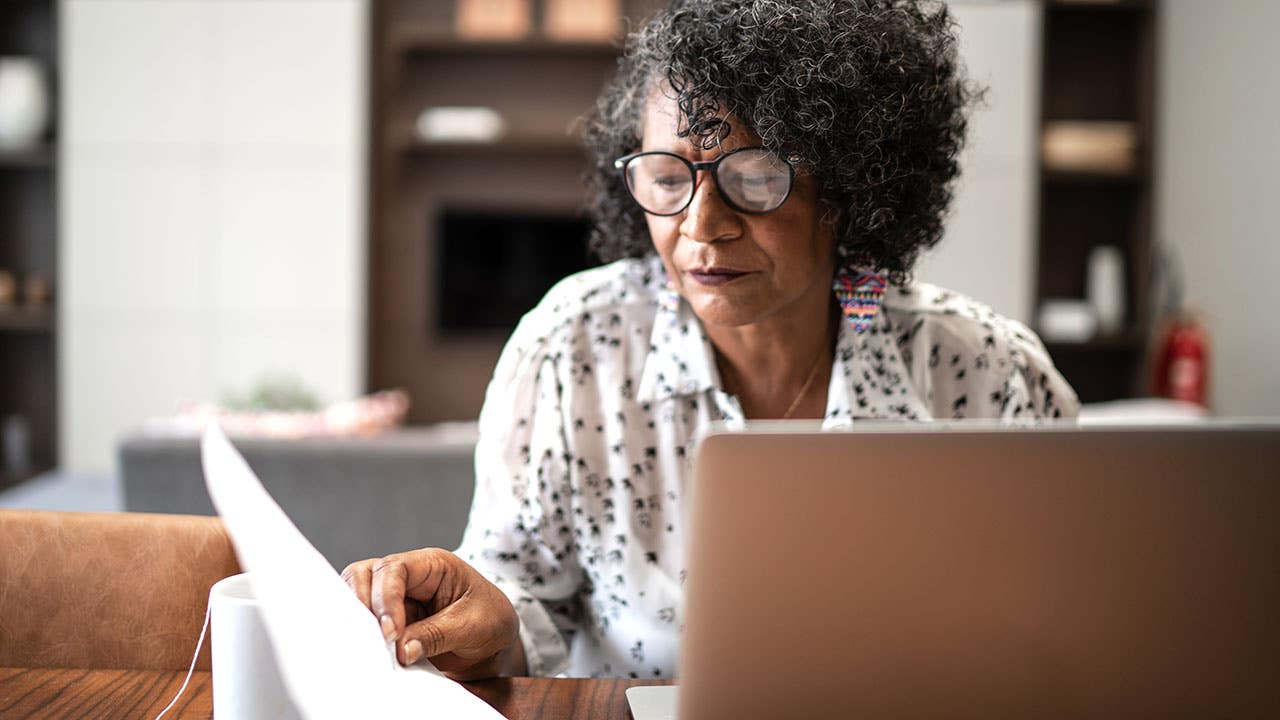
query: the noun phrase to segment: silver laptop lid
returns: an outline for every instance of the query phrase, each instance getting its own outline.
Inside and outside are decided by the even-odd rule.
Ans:
[[[1280,716],[1280,443],[1277,425],[1106,429],[901,426],[866,432],[811,433],[775,426],[738,433],[715,432],[702,441],[696,463],[679,712],[681,720],[753,717],[932,717],[1201,715],[1242,717]]]

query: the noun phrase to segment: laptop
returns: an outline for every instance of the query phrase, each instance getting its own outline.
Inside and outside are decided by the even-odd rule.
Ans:
[[[773,423],[738,432],[715,430],[700,443],[692,492],[686,609],[677,687],[631,688],[627,694],[636,720],[745,718],[928,717],[1280,717],[1280,424],[1102,428],[1052,427],[1025,429],[943,424],[814,433],[811,425]]]

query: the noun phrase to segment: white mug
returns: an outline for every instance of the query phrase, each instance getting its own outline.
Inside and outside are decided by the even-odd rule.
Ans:
[[[45,132],[49,114],[49,95],[46,74],[43,64],[35,58],[14,56],[0,57],[0,148],[11,149],[27,149],[39,144]]]
[[[278,669],[277,660],[259,613],[259,605],[253,592],[248,572],[222,579],[212,586],[209,598],[214,717],[224,720],[300,720],[301,716],[289,698]]]

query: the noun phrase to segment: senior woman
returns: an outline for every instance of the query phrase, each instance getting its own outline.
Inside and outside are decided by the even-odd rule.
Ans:
[[[379,619],[406,664],[426,657],[459,679],[515,673],[663,677],[673,675],[682,613],[682,514],[696,437],[711,421],[819,417],[828,428],[871,418],[1067,418],[1077,411],[1077,400],[1031,331],[956,293],[908,281],[915,257],[940,239],[972,93],[959,66],[953,24],[944,5],[902,0],[679,0],[630,38],[617,77],[606,87],[587,128],[595,251],[609,264],[566,278],[522,320],[500,358],[481,413],[475,499],[463,544],[455,554],[433,548],[352,564],[343,576]],[[761,588],[761,598],[783,597],[800,608],[809,588]]]

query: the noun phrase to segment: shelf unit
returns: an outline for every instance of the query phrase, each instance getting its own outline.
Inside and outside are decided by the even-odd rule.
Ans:
[[[46,334],[53,333],[55,320],[53,311],[48,308],[21,308],[11,309],[5,308],[0,310],[0,332],[13,333],[31,333]]]
[[[8,150],[0,149],[0,168],[20,168],[41,169],[50,168],[54,164],[55,150],[51,144],[36,148],[19,150]]]
[[[429,142],[412,139],[403,140],[398,148],[401,153],[428,160],[431,156],[454,155],[487,156],[562,155],[582,152],[580,140],[567,134],[563,136],[540,137],[536,136],[506,136],[491,142]]]
[[[475,40],[461,38],[430,23],[420,21],[416,24],[410,24],[389,30],[387,41],[393,51],[408,55],[448,54],[453,55],[497,55],[515,57],[566,56],[591,56],[612,59],[617,57],[622,38],[608,41],[555,40],[543,37],[533,36],[515,40]]]
[[[18,305],[0,308],[0,429],[14,417],[27,429],[29,466],[19,472],[8,466],[4,441],[0,443],[0,487],[11,485],[55,466],[57,457],[56,306],[29,307],[20,299]],[[56,119],[41,146],[30,149],[0,151],[0,267],[16,276],[20,284],[31,274],[39,274],[52,284],[54,303],[57,297],[56,218]],[[56,111],[56,0],[11,0],[0,5],[0,55],[35,57],[45,66],[51,110]]]
[[[1128,164],[1111,169],[1063,169],[1042,157],[1040,165],[1037,300],[1085,297],[1088,256],[1093,248],[1107,244],[1119,248],[1125,260],[1126,315],[1122,331],[1081,343],[1046,343],[1055,362],[1085,403],[1140,396],[1153,316],[1150,295],[1153,262],[1152,233],[1155,64],[1157,0],[1084,1],[1050,0],[1044,10],[1041,118],[1042,133],[1054,123],[1125,123],[1132,127],[1136,147]]]
[[[470,332],[444,328],[438,299],[445,246],[439,230],[446,211],[496,210],[539,216],[573,217],[581,212],[585,158],[578,136],[577,119],[589,112],[603,83],[616,69],[622,38],[611,41],[560,41],[536,34],[517,40],[471,40],[453,35],[453,3],[423,3],[418,0],[372,0],[371,11],[370,223],[367,382],[370,389],[397,387],[406,389],[411,397],[410,423],[477,418],[489,379],[509,330],[486,329]],[[423,142],[414,135],[414,122],[421,110],[433,106],[486,106],[505,119],[507,134],[492,143]],[[647,16],[661,0],[623,0],[622,15],[633,20]],[[503,296],[504,285],[496,281],[490,292]]]

